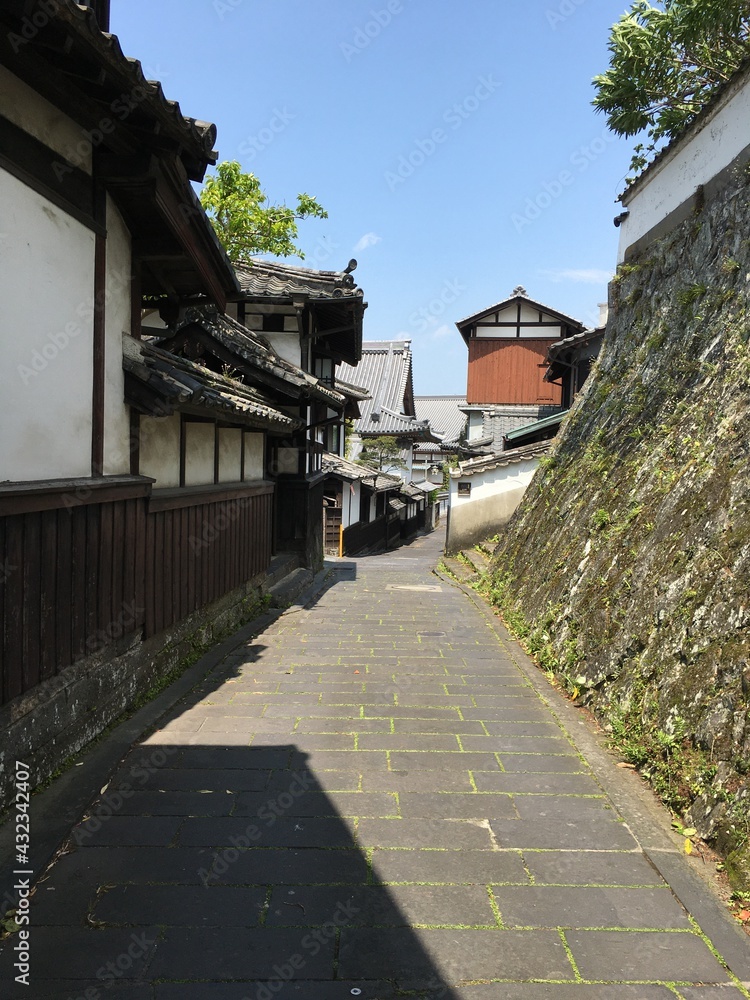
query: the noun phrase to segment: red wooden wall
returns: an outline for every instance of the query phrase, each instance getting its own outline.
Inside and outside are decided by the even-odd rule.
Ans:
[[[469,341],[469,355],[467,401],[470,405],[489,403],[511,405],[561,405],[561,387],[545,382],[543,377],[546,371],[545,360],[551,339],[494,339],[474,338]]]

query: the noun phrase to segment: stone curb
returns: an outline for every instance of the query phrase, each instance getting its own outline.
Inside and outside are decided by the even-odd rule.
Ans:
[[[305,591],[297,597],[297,603],[286,609],[272,609],[249,622],[222,643],[212,648],[153,700],[138,710],[90,748],[85,748],[77,755],[83,758],[81,763],[72,766],[48,787],[31,797],[31,847],[28,864],[22,867],[32,871],[31,885],[38,880],[85,814],[88,807],[114,772],[119,762],[142,735],[155,727],[160,719],[239,646],[263,632],[269,625],[286,615],[310,606],[328,586],[335,570],[329,566],[318,573]],[[14,875],[15,831],[14,815],[10,812],[0,829],[0,918],[14,904],[15,898],[12,889],[16,879]]]
[[[701,861],[690,861],[681,851],[682,839],[671,830],[671,816],[637,773],[618,769],[610,752],[578,710],[558,691],[547,682],[540,670],[518,642],[510,638],[500,620],[472,589],[436,570],[436,575],[447,584],[463,591],[481,613],[537,693],[549,706],[568,734],[587,759],[597,780],[625,821],[649,862],[668,885],[680,903],[696,921],[730,970],[746,987],[750,986],[750,940],[729,916],[709,874],[701,871]]]

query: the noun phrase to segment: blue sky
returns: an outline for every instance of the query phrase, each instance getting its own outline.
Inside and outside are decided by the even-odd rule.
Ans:
[[[342,270],[353,255],[360,262],[355,276],[370,305],[365,317],[365,339],[411,338],[417,395],[465,392],[467,353],[454,322],[504,298],[520,283],[535,298],[592,325],[616,261],[617,231],[612,224],[630,160],[630,142],[613,138],[591,106],[593,76],[608,67],[608,30],[630,4],[622,0],[319,0],[112,0],[112,26],[126,54],[141,59],[147,76],[161,80],[167,97],[179,101],[186,115],[216,122],[221,159],[236,159],[259,176],[271,200],[293,202],[300,190],[315,195],[329,212],[329,220],[302,222],[300,240],[309,266]]]

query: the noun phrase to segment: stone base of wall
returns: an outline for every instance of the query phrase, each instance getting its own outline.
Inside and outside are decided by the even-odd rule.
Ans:
[[[14,760],[23,761],[29,768],[33,785],[43,784],[68,760],[144,697],[148,698],[158,687],[195,661],[203,653],[259,614],[263,607],[267,581],[265,575],[245,584],[163,632],[144,641],[141,635],[130,635],[75,663],[54,678],[0,708],[0,730],[3,734],[4,749],[0,753],[0,816],[9,807],[13,790]]]
[[[508,522],[524,496],[526,485],[514,489],[505,491],[494,496],[470,501],[450,508],[448,512],[448,522],[445,554],[452,555],[494,535]]]

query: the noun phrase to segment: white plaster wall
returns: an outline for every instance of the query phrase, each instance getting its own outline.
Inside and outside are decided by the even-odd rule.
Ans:
[[[244,437],[245,459],[245,481],[263,480],[265,474],[264,449],[264,435],[261,433],[245,433]]]
[[[223,483],[235,483],[242,481],[242,430],[238,428],[219,428],[219,480]]]
[[[521,303],[521,320],[524,322],[539,322],[539,315],[540,311],[525,303]],[[552,317],[545,314],[542,314],[544,320],[549,321]]]
[[[263,335],[270,343],[275,353],[281,358],[297,366],[301,366],[301,350],[299,336],[298,332],[292,333],[264,333]]]
[[[132,267],[130,234],[114,202],[107,197],[107,244],[105,339],[105,404],[104,475],[126,474],[130,472],[130,443],[129,410],[124,400],[124,372],[122,362],[122,335],[130,335],[131,323],[131,271]]]
[[[539,464],[538,459],[531,459],[527,461],[514,463],[488,472],[475,474],[457,479],[451,477],[450,488],[451,507],[456,507],[468,504],[475,500],[485,499],[507,490],[511,490],[528,486]],[[466,497],[458,495],[458,482],[471,482],[471,495]]]
[[[510,518],[521,501],[538,464],[537,459],[526,462],[459,480],[451,478],[450,487],[450,504],[446,550],[450,554],[474,544],[498,531]],[[472,492],[470,497],[458,497],[458,483],[462,481],[472,482]]]
[[[91,143],[84,140],[82,128],[7,69],[0,65],[0,114],[87,173],[91,173]]]
[[[700,185],[706,184],[745,150],[748,145],[748,122],[750,118],[750,74],[746,73],[743,79],[729,89],[723,99],[701,125],[678,142],[650,172],[633,194],[623,196],[623,203],[630,211],[620,228],[618,263],[624,260],[627,249],[689,199]]]
[[[469,442],[481,439],[483,435],[484,415],[482,412],[473,411],[468,414],[468,422],[467,439]]]
[[[277,474],[297,474],[299,462],[299,449],[295,448],[280,448],[277,453],[278,457],[278,467],[276,471]]]
[[[342,521],[344,528],[348,527],[359,522],[361,493],[361,485],[359,482],[349,483],[344,480],[343,485],[342,504]]]
[[[0,203],[2,210],[0,249],[0,343],[3,364],[0,368],[0,480],[18,481],[90,476],[91,472],[91,418],[92,398],[94,233],[0,168]]]
[[[185,426],[186,439],[185,454],[185,486],[191,486],[214,484],[215,429],[213,424],[188,422]]]
[[[180,414],[174,414],[168,417],[156,417],[140,416],[140,461],[139,466],[141,475],[156,479],[154,488],[175,488],[180,486]]]

